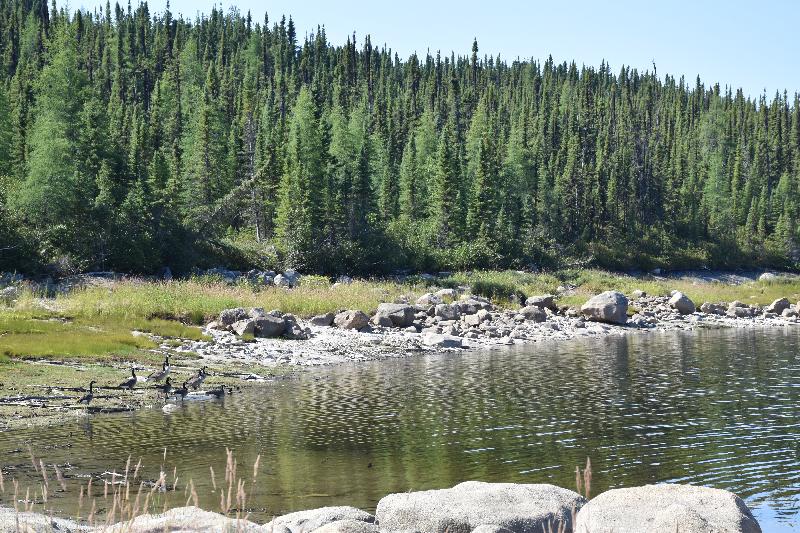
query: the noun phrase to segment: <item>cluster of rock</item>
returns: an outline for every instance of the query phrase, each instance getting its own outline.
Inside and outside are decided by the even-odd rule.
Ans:
[[[498,327],[483,325],[491,321],[495,307],[488,299],[472,295],[464,295],[459,298],[456,289],[442,289],[436,292],[424,294],[413,305],[407,302],[385,303],[379,305],[376,311],[371,317],[359,310],[345,310],[335,314],[331,313],[313,317],[310,322],[315,326],[334,326],[342,329],[366,332],[378,332],[388,329],[398,329],[408,333],[422,333],[426,345],[447,348],[455,348],[462,347],[462,338],[476,337],[484,333],[497,331]],[[509,334],[510,330],[503,333]]]
[[[217,320],[208,324],[207,329],[229,331],[239,336],[268,338],[281,337],[296,340],[306,340],[310,335],[310,329],[302,326],[294,315],[275,310],[267,312],[262,308],[235,308],[223,310]]]
[[[619,291],[606,291],[591,298],[579,308],[557,305],[555,295],[547,294],[528,297],[518,309],[501,309],[485,298],[448,288],[422,295],[413,304],[406,300],[381,304],[371,316],[359,310],[346,310],[314,316],[303,325],[295,316],[274,311],[265,314],[263,309],[231,309],[223,311],[217,320],[208,325],[209,329],[228,331],[237,335],[270,338],[307,339],[319,328],[333,327],[337,329],[379,334],[393,334],[416,339],[422,348],[453,349],[481,345],[507,344],[559,334],[566,337],[578,335],[583,330],[588,334],[603,333],[596,328],[609,328],[600,324],[588,328],[591,322],[631,328],[680,328],[689,326],[723,327],[741,324],[741,319],[778,319],[783,322],[800,322],[800,304],[792,304],[783,297],[766,307],[752,306],[737,301],[729,304],[705,302],[698,308],[689,297],[676,290],[669,296],[649,296],[642,290],[631,291],[631,299]],[[630,307],[635,307],[635,313],[629,316]]]
[[[329,507],[287,514],[262,525],[242,519],[231,518],[192,507],[177,508],[158,515],[144,515],[127,522],[97,529],[33,513],[16,514],[13,510],[0,508],[0,530],[4,525],[24,527],[26,531],[67,530],[71,531],[156,532],[166,531],[211,532],[231,531],[281,533],[526,533],[546,531],[574,531],[580,533],[615,531],[630,533],[761,533],[760,526],[744,502],[732,493],[722,490],[684,485],[651,485],[634,488],[610,490],[588,501],[576,492],[546,484],[518,484],[469,481],[448,489],[392,494],[380,499],[374,515],[352,507]]]
[[[264,271],[256,269],[244,272],[217,267],[195,273],[204,276],[219,278],[230,284],[234,284],[244,281],[253,285],[266,286],[273,286],[287,288],[291,288],[299,285],[301,276],[297,271],[290,269],[282,273],[277,273],[273,271]]]

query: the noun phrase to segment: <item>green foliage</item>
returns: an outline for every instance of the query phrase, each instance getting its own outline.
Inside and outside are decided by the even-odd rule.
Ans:
[[[598,67],[553,62],[481,60],[474,41],[471,55],[395,57],[389,48],[348,40],[340,45],[328,43],[323,29],[298,43],[292,20],[259,25],[235,10],[225,13],[215,7],[198,22],[162,12],[152,17],[146,4],[93,16],[63,8],[50,21],[40,3],[12,0],[1,3],[0,80],[0,269],[110,269],[151,273],[166,265],[184,274],[196,266],[289,266],[323,273],[382,273],[397,269],[519,268],[534,264],[551,267],[579,264],[624,269],[763,266],[800,267],[800,95],[748,98],[743,93],[623,67],[615,74],[605,62]]]

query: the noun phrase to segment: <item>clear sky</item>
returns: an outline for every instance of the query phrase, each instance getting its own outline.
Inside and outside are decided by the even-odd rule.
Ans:
[[[469,54],[473,36],[478,39],[481,54],[500,54],[504,59],[529,58],[545,59],[551,54],[557,62],[574,59],[577,63],[597,66],[605,58],[615,72],[623,64],[650,70],[654,61],[660,74],[685,75],[692,85],[698,73],[707,87],[717,81],[722,86],[742,87],[750,96],[760,95],[765,89],[770,98],[777,90],[800,91],[800,0],[727,1],[711,0],[616,1],[612,0],[533,1],[417,0],[390,1],[372,0],[274,0],[266,3],[253,0],[171,0],[171,11],[193,18],[199,12],[208,13],[215,4],[226,9],[235,5],[244,13],[250,9],[254,19],[261,22],[265,9],[273,22],[283,14],[293,16],[300,37],[314,30],[318,24],[325,26],[329,41],[339,45],[355,30],[360,43],[365,34],[370,33],[374,45],[387,44],[404,58],[414,51],[424,54],[426,50]],[[167,0],[153,0],[148,3],[152,12],[163,10]],[[93,8],[95,1],[71,2]]]

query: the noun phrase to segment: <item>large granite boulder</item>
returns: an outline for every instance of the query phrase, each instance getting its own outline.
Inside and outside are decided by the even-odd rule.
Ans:
[[[42,514],[31,512],[17,512],[14,508],[0,507],[0,532],[24,532],[37,533],[70,532],[76,533],[81,532],[87,532],[93,530],[89,526],[78,524],[70,520],[57,518]]]
[[[669,302],[670,306],[675,309],[681,314],[685,315],[694,313],[696,309],[694,302],[681,292],[677,291],[670,297]]]
[[[369,317],[361,311],[355,310],[350,310],[348,311],[344,311],[337,314],[334,319],[334,324],[341,329],[348,329],[359,330],[368,326],[369,322]]]
[[[391,322],[392,327],[404,328],[413,324],[415,316],[415,309],[411,306],[406,304],[388,303],[383,303],[378,306],[375,316],[388,318]]]
[[[629,533],[712,533],[761,533],[760,527],[745,503],[734,494],[723,490],[685,485],[665,484],[611,490],[597,496],[584,506],[577,515],[576,533],[594,533],[600,531],[617,531]]]
[[[174,532],[181,531],[197,533],[210,533],[229,532],[254,533],[263,531],[262,526],[243,519],[230,518],[220,514],[203,510],[197,507],[190,506],[171,509],[164,513],[153,515],[141,515],[130,521],[121,522],[108,528],[100,528],[106,533],[162,533],[166,531]],[[275,533],[279,533],[281,529],[275,529]]]
[[[371,524],[375,522],[375,517],[368,513],[357,508],[345,506],[337,507],[325,507],[317,509],[296,512],[281,516],[269,522],[266,526],[281,527],[285,527],[292,533],[309,533],[317,530],[329,524],[345,520],[350,521],[357,521],[367,524]]]
[[[348,519],[346,520],[339,520],[325,525],[312,531],[312,533],[379,533],[381,530],[375,524],[357,520]]]
[[[514,533],[508,529],[498,525],[493,524],[491,525],[481,525],[473,529],[471,533]]]
[[[615,291],[607,291],[593,297],[581,306],[581,313],[586,316],[589,320],[603,322],[619,324],[625,324],[627,320],[628,299],[621,292]]]
[[[573,508],[579,509],[586,500],[575,492],[551,485],[539,484],[488,483],[469,480],[450,489],[391,494],[379,501],[376,512],[376,518],[381,528],[391,531],[419,531],[429,533],[469,533],[481,525],[501,526],[515,533],[542,532],[550,523],[558,531],[558,523],[566,523],[566,529],[571,530],[571,515]]]

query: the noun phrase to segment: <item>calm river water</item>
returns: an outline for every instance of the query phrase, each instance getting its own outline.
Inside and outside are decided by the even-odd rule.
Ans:
[[[746,500],[766,531],[800,531],[800,329],[657,334],[564,343],[542,343],[500,351],[426,356],[314,370],[218,401],[188,402],[169,415],[159,407],[121,415],[98,415],[54,428],[0,433],[0,464],[6,473],[6,492],[0,505],[10,505],[8,478],[17,477],[21,487],[38,487],[41,477],[32,470],[29,448],[48,465],[59,464],[65,475],[66,491],[50,489],[47,507],[62,515],[76,513],[79,488],[92,475],[97,488],[105,471],[123,472],[127,458],[141,459],[143,479],[157,479],[163,466],[169,479],[178,471],[178,488],[168,505],[186,504],[185,482],[193,478],[202,507],[219,510],[219,493],[213,491],[209,466],[214,468],[218,484],[224,475],[226,446],[234,451],[242,477],[250,478],[255,457],[262,455],[257,483],[248,482],[249,510],[255,520],[306,508],[346,504],[372,510],[383,495],[393,492],[447,487],[467,479],[515,482],[548,482],[574,489],[576,466],[593,460],[593,493],[611,488],[667,481],[705,485],[734,491]]]

